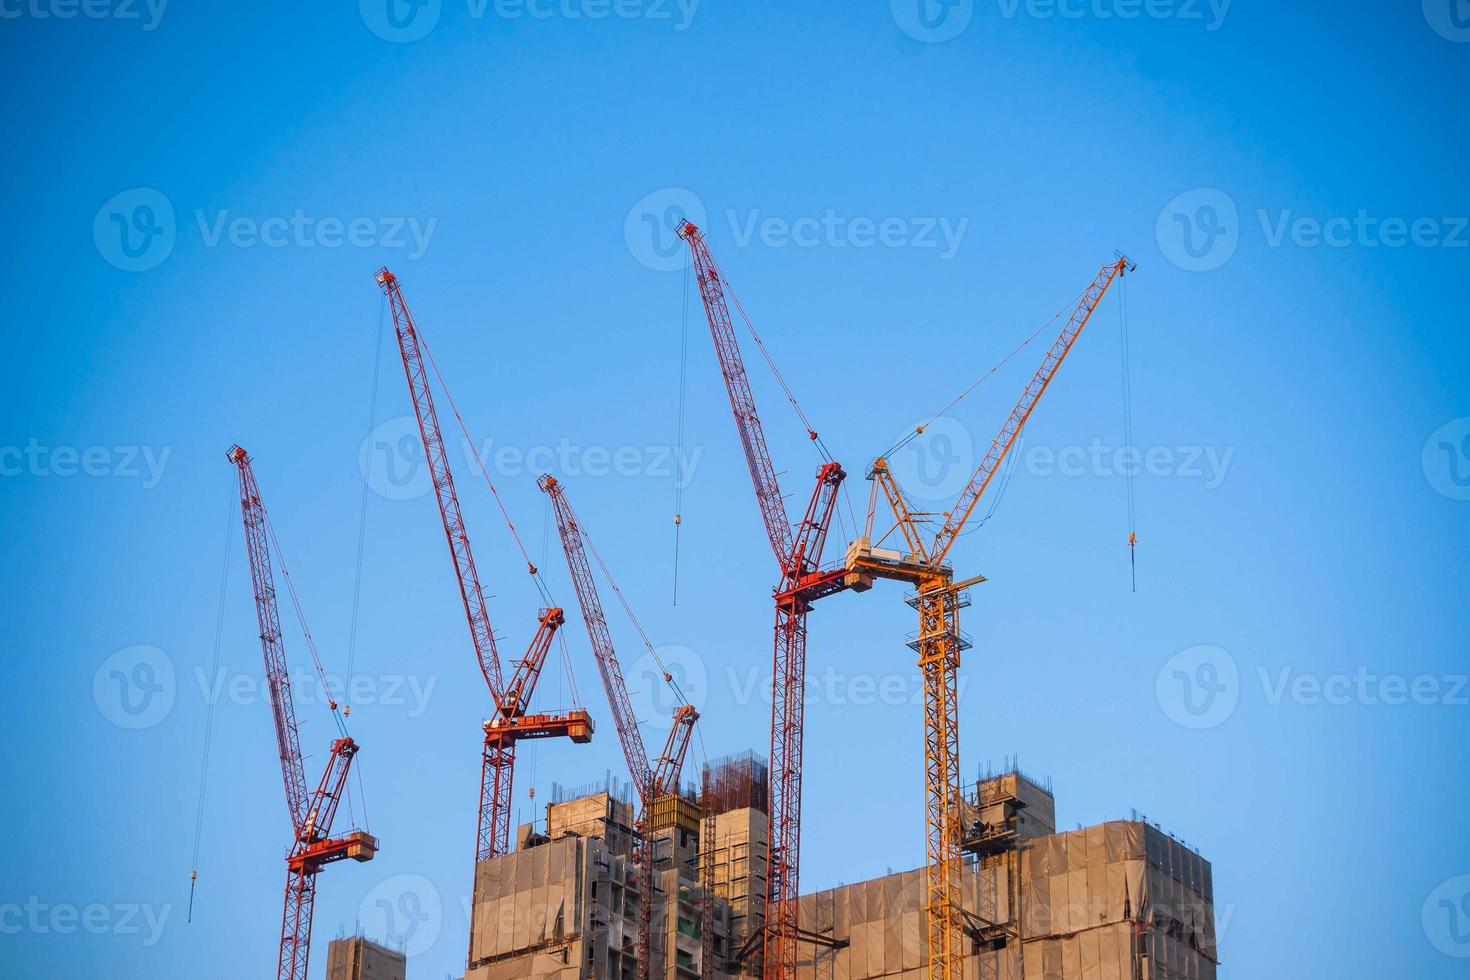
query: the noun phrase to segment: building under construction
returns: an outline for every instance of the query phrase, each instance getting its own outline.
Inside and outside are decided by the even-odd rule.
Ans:
[[[682,791],[647,824],[656,867],[651,895],[644,895],[636,861],[633,804],[612,788],[549,803],[543,832],[522,826],[515,851],[478,863],[468,980],[521,978],[631,980],[639,975],[637,933],[642,902],[651,902],[653,924],[648,975],[665,980],[758,976],[768,870],[768,775],[765,764],[748,754],[717,761],[706,768],[701,792]],[[1063,833],[1056,830],[1054,796],[1048,787],[1014,769],[982,780],[963,793],[963,976],[975,980],[1030,978],[1038,980],[1214,980],[1217,961],[1210,862],[1144,820],[1117,821]],[[925,973],[924,868],[801,896],[797,976],[838,980],[917,979]]]
[[[763,353],[821,457],[811,496],[799,520],[789,514],[743,361],[732,309],[761,343],[697,225],[682,220],[677,235],[685,242],[776,569],[769,766],[748,755],[707,766],[699,790],[684,787],[683,767],[700,710],[686,698],[637,619],[554,474],[541,477],[632,786],[552,799],[544,825],[510,829],[510,802],[518,742],[546,738],[591,739],[592,717],[580,704],[563,714],[532,713],[529,706],[553,639],[567,618],[559,606],[540,609],[532,642],[507,676],[464,523],[432,392],[431,376],[444,386],[394,274],[384,268],[375,277],[387,300],[475,653],[495,709],[485,723],[467,978],[485,980],[535,976],[628,979],[729,976],[871,978],[1051,977],[1112,978],[1213,977],[1216,962],[1208,865],[1156,829],[1134,820],[1058,834],[1051,791],[1015,770],[964,787],[960,779],[958,670],[970,640],[959,624],[981,574],[956,579],[952,552],[1042,396],[1110,288],[1136,268],[1121,252],[1100,266],[1087,287],[1034,335],[1065,321],[955,502],[943,511],[916,507],[888,463],[891,456],[926,430],[923,424],[868,465],[869,507],[839,562],[823,558],[847,472],[831,455],[762,344]],[[919,627],[905,640],[923,673],[925,863],[919,870],[815,894],[801,894],[799,858],[808,614],[816,602],[841,592],[866,593],[885,580],[904,586]],[[623,607],[677,702],[662,752],[645,745],[599,592],[598,571]],[[502,516],[546,602],[551,595],[502,506]],[[482,459],[477,467],[498,499]],[[454,410],[468,445],[475,442]]]

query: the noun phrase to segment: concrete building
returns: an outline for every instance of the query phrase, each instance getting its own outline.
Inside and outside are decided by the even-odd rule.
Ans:
[[[326,980],[404,980],[406,973],[406,959],[404,954],[387,948],[361,937],[348,937],[333,940],[328,946]]]
[[[686,793],[676,816],[651,829],[656,867],[653,896],[643,896],[634,859],[633,807],[610,791],[555,801],[549,806],[544,835],[522,827],[517,851],[478,865],[472,926],[472,957],[466,980],[523,978],[623,980],[634,977],[640,903],[652,901],[650,976],[670,980],[758,975],[767,872],[766,767],[748,755],[716,762],[705,774],[703,812]],[[1042,784],[1013,770],[984,780],[967,791],[962,805],[966,980],[1214,980],[1217,962],[1211,869],[1207,861],[1152,825],[1130,819],[1057,834],[1053,793]],[[798,976],[834,980],[917,980],[924,975],[923,868],[803,896],[798,909],[804,940]]]

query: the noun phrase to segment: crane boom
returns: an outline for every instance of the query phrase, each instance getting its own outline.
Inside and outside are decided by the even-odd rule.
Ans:
[[[256,610],[265,665],[265,673],[271,700],[279,758],[293,831],[299,832],[306,819],[308,798],[294,704],[280,621],[269,546],[266,514],[249,456],[241,447],[233,446],[227,456],[237,466],[241,506]]]
[[[477,568],[474,561],[435,408],[417,327],[397,279],[388,269],[383,268],[374,276],[388,300],[407,380],[446,537],[451,553],[477,659],[493,698],[499,703],[503,684],[502,670]]]
[[[725,296],[722,277],[699,229],[690,222],[685,222],[678,234],[689,243],[698,283],[725,383],[764,524],[775,556],[785,569],[793,554],[792,534],[775,469],[770,456]]]
[[[272,570],[268,519],[248,453],[236,444],[226,455],[236,468],[254,597],[289,811],[292,819],[293,841],[287,857],[287,874],[278,959],[278,980],[307,980],[316,876],[327,863],[349,858],[361,862],[372,860],[377,850],[377,840],[364,831],[356,830],[339,839],[330,835],[343,796],[351,764],[359,748],[346,734],[332,742],[326,767],[314,792],[307,793]]]
[[[1083,295],[1060,334],[1046,355],[995,438],[971,479],[950,510],[945,524],[936,534],[929,552],[933,564],[942,562],[1004,460],[1016,442],[1026,422],[1115,278],[1125,273],[1130,265],[1128,258],[1122,257],[1102,267]]]
[[[549,495],[575,590],[579,600],[594,656],[633,783],[642,800],[651,788],[653,775],[634,711],[587,556],[580,525],[558,481],[548,474],[538,479],[538,486]]]

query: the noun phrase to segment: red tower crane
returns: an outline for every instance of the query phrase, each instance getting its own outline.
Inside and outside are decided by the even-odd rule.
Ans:
[[[640,867],[643,889],[637,945],[637,977],[644,980],[649,974],[652,899],[653,895],[653,848],[648,836],[650,814],[658,801],[676,793],[693,727],[700,715],[692,705],[680,705],[673,713],[673,723],[660,756],[652,764],[645,748],[588,559],[586,533],[565,496],[563,488],[556,479],[548,474],[541,476],[537,484],[549,496],[595,658],[631,776],[641,802],[636,826],[642,839],[635,859]]]
[[[430,386],[424,343],[395,276],[385,267],[374,276],[388,300],[409,389],[478,664],[495,705],[495,715],[484,723],[481,790],[477,834],[476,863],[510,851],[511,794],[517,741],[566,736],[576,743],[589,742],[594,728],[589,714],[580,708],[561,714],[527,714],[527,707],[555,633],[564,622],[563,609],[552,607],[540,611],[537,630],[523,659],[519,661],[506,686],[478,572],[467,535]]]
[[[768,896],[763,944],[763,976],[768,980],[784,980],[795,975],[797,956],[802,751],[807,613],[815,600],[853,586],[842,568],[821,569],[822,554],[834,514],[838,491],[846,474],[838,462],[828,461],[817,469],[815,487],[802,520],[793,533],[761,425],[726,300],[725,280],[696,225],[686,221],[678,233],[690,247],[698,285],[765,528],[780,569],[780,580],[774,591],[775,613],[771,739]]]
[[[355,830],[340,838],[331,837],[332,826],[346,787],[347,776],[359,746],[344,732],[332,742],[327,764],[315,791],[308,791],[277,603],[269,542],[272,534],[248,453],[236,444],[226,456],[236,468],[253,591],[288,808],[294,836],[287,858],[287,875],[278,961],[278,980],[306,980],[317,875],[325,865],[347,858],[362,862],[373,859],[378,841],[363,830]]]

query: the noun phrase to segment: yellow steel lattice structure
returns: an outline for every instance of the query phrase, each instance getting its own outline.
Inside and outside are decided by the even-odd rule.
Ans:
[[[928,976],[933,980],[959,980],[963,975],[961,936],[958,722],[957,677],[962,651],[970,645],[959,625],[959,610],[968,603],[966,587],[985,581],[981,575],[956,584],[946,556],[1017,440],[1026,421],[1113,281],[1135,267],[1125,256],[1103,266],[1083,295],[953,507],[941,516],[913,510],[883,457],[875,461],[867,475],[873,486],[868,509],[866,533],[847,549],[845,585],[858,591],[868,588],[875,577],[904,581],[915,589],[908,601],[918,612],[919,628],[908,643],[917,652],[924,683],[925,801],[927,871],[925,908]],[[875,543],[873,533],[880,489],[895,522]],[[904,551],[884,550],[880,545],[896,530],[903,536]],[[924,532],[936,515],[945,522],[932,537]]]

